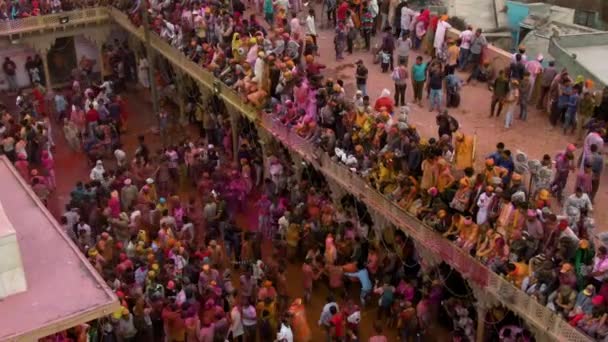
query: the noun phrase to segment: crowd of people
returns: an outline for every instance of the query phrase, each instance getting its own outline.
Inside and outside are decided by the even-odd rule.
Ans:
[[[411,9],[407,3],[324,1],[328,25],[335,30],[335,57],[339,59],[359,46],[372,51],[371,36],[382,35],[373,52],[383,72],[390,72],[395,85],[394,98],[387,88],[373,103],[367,93],[367,66],[357,61],[355,98],[346,96],[343,81],[323,78],[319,54],[315,11],[296,1],[264,1],[253,4],[265,14],[263,23],[254,14],[244,18],[245,4],[238,0],[230,3],[151,1],[151,29],[251,102],[299,134],[366,179],[377,190],[517,286],[593,337],[602,338],[608,334],[606,322],[608,255],[595,237],[591,214],[604,166],[603,148],[608,107],[608,89],[596,97],[592,82],[557,71],[552,61],[544,68],[542,55],[530,60],[521,46],[508,69],[495,73],[481,56],[487,42],[481,30],[465,29],[457,40],[446,39],[449,18]],[[152,152],[142,137],[131,161],[120,145],[121,128],[126,122],[126,105],[113,89],[137,69],[139,83],[149,85],[147,59],[128,58],[115,47],[111,80],[94,87],[74,82],[71,98],[58,93],[53,100],[70,147],[84,150],[93,164],[89,181],[77,184],[62,220],[68,232],[120,296],[124,308],[98,330],[128,340],[163,336],[176,341],[191,341],[258,336],[262,339],[310,340],[310,328],[305,319],[305,305],[317,280],[326,277],[334,296],[340,295],[353,276],[361,284],[360,306],[368,305],[371,292],[380,295],[379,316],[398,317],[400,332],[407,335],[425,330],[440,309],[441,281],[419,282],[421,273],[411,274],[404,265],[417,258],[408,239],[400,235],[387,246],[367,242],[371,223],[360,219],[357,204],[336,206],[317,179],[293,174],[288,155],[278,150],[263,157],[254,128],[239,132],[238,156],[232,156],[232,127],[215,99],[202,104],[190,97],[188,112],[201,129],[201,138]],[[463,83],[455,71],[473,69],[467,83],[476,80],[488,83],[492,91],[491,117],[505,111],[505,127],[511,127],[516,110],[524,121],[535,88],[539,88],[537,106],[550,112],[551,124],[563,123],[564,133],[577,128],[583,152],[577,157],[575,145],[567,145],[562,152],[534,160],[499,143],[482,168],[475,170],[475,137],[460,130],[458,121],[443,108],[458,105],[458,92]],[[3,114],[3,150],[44,201],[54,188],[51,127],[40,84],[36,82],[31,97],[18,96],[18,115]],[[332,296],[324,308],[319,323],[336,340],[356,340],[359,308],[353,301],[338,305]],[[425,89],[431,112],[437,112],[438,137],[423,138],[409,121],[404,91],[411,81],[415,103],[422,104]],[[300,301],[287,296],[286,263],[278,261],[283,256],[289,260],[303,260],[304,290]],[[234,219],[260,191],[257,224],[240,228]],[[141,1],[123,6],[135,24],[141,23]],[[239,286],[232,286],[231,261],[243,263]],[[433,57],[427,62],[419,56],[409,65],[410,51],[421,48]],[[190,183],[197,186],[192,198],[185,199],[179,190]],[[467,322],[457,336],[472,341],[472,330]],[[569,177],[577,178],[571,195],[564,195]],[[261,251],[264,241],[280,241],[266,254]],[[305,10],[308,14],[303,25],[297,15]],[[109,156],[117,168],[107,167]]]
[[[76,183],[60,220],[64,229],[116,293],[122,308],[109,317],[48,337],[49,341],[89,338],[102,341],[222,341],[226,339],[244,341],[310,341],[313,335],[305,312],[314,290],[326,283],[331,292],[317,322],[332,340],[358,341],[362,307],[370,305],[372,295],[379,299],[378,318],[388,318],[388,323],[375,322],[371,341],[387,341],[382,329],[398,327],[404,340],[422,333],[435,321],[442,310],[451,316],[459,335],[472,339],[474,327],[471,319],[456,323],[472,314],[469,302],[453,299],[442,305],[442,300],[450,298],[443,291],[443,282],[438,270],[421,271],[412,241],[399,231],[391,246],[369,241],[371,220],[360,217],[360,204],[346,199],[338,206],[333,202],[321,177],[312,168],[300,175],[295,174],[287,151],[275,146],[263,160],[255,129],[241,124],[237,159],[232,154],[230,125],[202,130],[200,139],[184,140],[178,144],[154,151],[140,135],[136,151],[127,153],[121,146],[121,134],[126,107],[114,90],[111,80],[104,85],[79,87],[80,83],[55,95],[55,109],[38,105],[36,96],[19,95],[16,113],[3,109],[3,151],[12,160],[22,177],[29,181],[36,194],[45,202],[56,186],[52,143],[48,141],[50,124],[45,113],[55,113],[59,120],[70,107],[72,115],[64,117],[64,134],[69,147],[88,154],[92,166],[88,179]],[[298,298],[288,291],[287,267],[295,261],[302,274],[303,291]],[[209,101],[208,113],[215,113],[218,122],[229,122],[214,98]],[[237,222],[247,209],[256,210],[257,222]],[[347,289],[361,286],[359,304],[347,296]],[[30,127],[39,125],[38,134],[30,138]],[[98,146],[99,154],[92,154],[89,145]],[[183,196],[184,188],[197,189]],[[12,138],[20,139],[16,144],[10,144]]]

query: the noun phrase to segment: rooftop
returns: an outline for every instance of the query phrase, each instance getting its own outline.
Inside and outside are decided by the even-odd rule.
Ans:
[[[601,79],[604,84],[608,84],[608,65],[605,61],[608,55],[608,44],[603,45],[590,46],[567,48],[567,51],[576,55],[576,59],[581,66],[593,73],[599,78]]]
[[[0,201],[8,218],[16,231],[28,287],[27,291],[4,298],[0,303],[0,341],[31,341],[108,314],[118,308],[118,301],[114,294],[62,230],[57,222],[38,199],[28,186],[17,174],[14,168],[5,157],[0,157],[0,177],[1,181]]]
[[[582,75],[593,80],[599,87],[608,85],[608,68],[604,62],[607,55],[608,47],[608,32],[590,32],[556,37],[551,39],[549,50],[551,54],[555,57],[559,65],[568,68],[569,72],[574,75]]]

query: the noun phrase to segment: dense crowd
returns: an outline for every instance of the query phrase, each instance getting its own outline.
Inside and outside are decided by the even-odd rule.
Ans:
[[[264,15],[274,30],[267,34],[253,15],[247,20],[234,19],[207,7],[192,19],[196,36],[187,47],[181,41],[191,30],[182,16],[170,26],[164,20],[155,22],[158,32],[204,67],[208,68],[257,106],[271,106],[273,114],[303,138],[322,147],[330,154],[368,179],[375,188],[467,250],[489,266],[590,334],[603,334],[603,304],[604,275],[608,269],[601,246],[594,246],[593,222],[589,215],[604,165],[602,154],[608,92],[604,90],[597,105],[592,82],[579,78],[572,80],[566,70],[557,72],[552,62],[544,69],[542,56],[528,62],[523,46],[514,56],[511,66],[494,76],[480,57],[487,42],[480,30],[466,29],[457,41],[445,39],[448,18],[432,16],[427,10],[417,13],[401,5],[400,35],[384,22],[378,56],[383,72],[390,70],[397,92],[393,98],[387,89],[372,105],[366,93],[367,68],[358,61],[356,74],[359,91],[353,99],[346,97],[341,80],[322,80],[322,65],[314,60],[318,52],[315,45],[314,12],[310,13],[303,28],[295,15],[291,21],[280,5]],[[484,169],[476,172],[473,167],[475,140],[458,130],[458,121],[443,110],[442,94],[447,90],[448,95],[456,94],[461,83],[454,71],[469,65],[474,68],[468,81],[479,80],[489,82],[493,93],[492,116],[506,110],[505,128],[511,127],[517,109],[521,120],[526,120],[528,103],[534,87],[540,87],[539,107],[550,110],[551,123],[563,122],[564,131],[574,131],[577,121],[583,148],[582,156],[574,158],[575,146],[569,145],[555,156],[545,155],[542,160],[529,160],[523,152],[512,152],[499,143],[496,152],[486,158]],[[374,4],[362,2],[360,7],[341,1],[336,7],[335,57],[339,60],[346,49],[351,53],[354,39],[352,17],[361,14],[361,33],[366,42],[374,27],[365,27],[365,18],[374,17]],[[415,128],[407,123],[407,109],[400,91],[411,75],[416,102],[421,103],[423,89],[427,90],[431,111],[441,110],[437,118],[438,138],[421,139]],[[408,49],[423,46],[434,57],[428,64],[419,56],[409,70],[407,63]],[[564,198],[563,192],[571,173],[576,179],[574,192]],[[584,260],[577,259],[577,249],[590,253],[598,247],[598,255]],[[587,305],[584,312],[575,302],[578,293],[579,303],[595,298],[599,305]],[[563,203],[563,211],[552,212],[551,196]],[[208,29],[211,21],[220,21],[214,32]],[[393,54],[400,55],[397,67],[393,65]],[[570,306],[563,305],[566,297],[571,299]],[[401,50],[395,52],[396,42],[401,43]],[[240,36],[253,37],[242,41]],[[238,13],[238,1],[233,10]],[[577,281],[563,282],[574,277]]]
[[[88,179],[77,183],[61,218],[61,225],[120,298],[122,308],[110,317],[49,337],[52,341],[74,339],[134,341],[222,341],[226,339],[250,341],[310,341],[311,332],[305,309],[314,289],[326,283],[331,293],[317,323],[335,340],[357,341],[361,319],[360,306],[369,305],[371,295],[379,299],[378,318],[388,318],[388,324],[374,323],[375,341],[386,341],[383,328],[398,327],[403,338],[420,334],[437,319],[440,311],[447,312],[460,336],[472,339],[474,328],[468,301],[451,299],[444,293],[442,278],[437,270],[421,271],[412,241],[400,232],[388,247],[382,239],[369,240],[371,222],[356,201],[345,199],[338,206],[333,202],[321,177],[311,169],[300,175],[294,173],[288,153],[279,147],[271,148],[263,161],[255,130],[244,123],[240,132],[237,164],[232,153],[230,126],[203,130],[200,139],[182,141],[176,145],[153,151],[142,135],[135,151],[127,154],[121,147],[120,130],[125,124],[125,107],[109,81],[104,85],[87,87],[83,92],[77,86],[55,95],[54,109],[37,106],[36,96],[19,95],[17,113],[3,112],[3,148],[24,179],[29,180],[36,194],[45,202],[56,186],[52,143],[43,139],[49,136],[46,112],[54,112],[59,119],[71,106],[72,114],[64,120],[65,137],[70,147],[88,153],[92,167]],[[290,297],[286,268],[295,261],[301,269],[304,291],[299,298]],[[360,304],[347,298],[347,290],[360,283]],[[229,122],[211,98],[208,113],[217,113],[216,121]],[[255,206],[257,222],[246,221],[245,211]],[[31,125],[40,127],[37,134],[29,133]],[[97,146],[99,154],[92,154],[89,145]],[[181,197],[184,188],[197,189]],[[17,144],[9,144],[14,137],[20,140]],[[90,109],[85,113],[82,109],[87,103]],[[84,114],[84,123],[77,125]]]
[[[373,187],[570,322],[592,336],[603,339],[607,334],[606,318],[608,255],[594,237],[593,206],[604,164],[603,151],[608,104],[608,89],[595,96],[592,82],[557,71],[552,61],[543,67],[543,58],[528,59],[522,46],[508,69],[495,72],[481,57],[487,42],[481,30],[466,29],[457,40],[446,39],[449,18],[432,15],[428,10],[415,11],[403,2],[393,7],[389,2],[324,2],[328,26],[335,28],[335,56],[338,60],[358,47],[372,50],[383,72],[389,72],[396,89],[393,97],[387,88],[373,103],[367,94],[367,67],[359,60],[355,73],[358,90],[354,98],[346,97],[343,80],[324,79],[318,57],[316,15],[310,8],[303,26],[296,14],[305,8],[302,3],[267,0],[253,4],[264,14],[264,24],[254,15],[244,18],[245,4],[236,0],[230,5],[219,3],[151,1],[151,29],[251,102],[288,126],[300,137],[318,146],[369,181]],[[318,180],[293,176],[289,157],[279,150],[263,158],[253,129],[240,132],[238,162],[233,164],[231,128],[216,100],[201,104],[196,97],[189,98],[188,112],[201,129],[201,140],[184,141],[153,154],[142,138],[131,162],[120,146],[120,132],[126,117],[125,103],[112,89],[135,72],[144,88],[150,84],[147,59],[136,60],[117,47],[106,50],[112,74],[102,86],[81,87],[79,77],[71,89],[76,99],[55,95],[55,113],[64,113],[66,139],[75,150],[82,146],[92,162],[91,181],[78,184],[63,220],[67,230],[123,299],[124,312],[114,314],[114,332],[125,339],[176,334],[176,342],[198,334],[201,341],[204,328],[214,329],[216,338],[247,336],[254,330],[266,341],[290,330],[305,341],[310,330],[303,318],[303,301],[287,301],[285,267],[276,256],[304,259],[305,300],[316,280],[325,274],[334,295],[343,291],[345,275],[358,278],[361,285],[361,305],[365,305],[371,292],[380,294],[380,312],[400,317],[402,334],[425,330],[439,310],[442,285],[417,282],[421,274],[411,275],[401,263],[415,257],[408,239],[400,235],[386,251],[367,242],[370,222],[361,222],[356,205],[336,206]],[[563,123],[564,133],[577,127],[583,153],[576,157],[576,145],[565,146],[564,150],[536,161],[499,143],[495,152],[485,157],[484,168],[475,170],[475,137],[460,130],[458,121],[443,107],[458,106],[458,92],[463,83],[454,71],[472,69],[469,81],[487,82],[492,91],[491,117],[505,112],[505,127],[511,127],[516,111],[524,121],[534,88],[539,88],[538,107],[549,111],[551,124]],[[43,89],[37,85],[28,101],[21,96],[19,116],[3,115],[3,148],[43,200],[52,192],[54,175]],[[333,337],[357,338],[356,304],[342,307],[329,298],[319,323]],[[404,90],[411,81],[415,102],[421,105],[426,91],[431,112],[437,111],[438,137],[424,139],[409,122]],[[260,221],[250,227],[254,233],[240,232],[231,213],[241,213],[255,189],[262,189],[257,207]],[[246,264],[235,293],[228,263],[235,260]],[[176,196],[180,187],[196,182],[197,194],[189,200]],[[126,8],[135,24],[141,23],[140,1]],[[421,56],[409,63],[410,51],[420,48],[434,57],[426,63]],[[283,241],[267,256],[260,250],[263,241]],[[108,170],[102,158],[113,155],[118,168]],[[577,178],[571,195],[563,195],[570,176]],[[471,340],[471,327],[464,323],[462,338]],[[378,46],[372,47],[371,36],[381,35]],[[420,294],[414,304],[408,285]]]

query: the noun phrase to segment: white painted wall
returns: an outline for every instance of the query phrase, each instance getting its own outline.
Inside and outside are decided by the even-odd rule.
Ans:
[[[0,90],[5,90],[9,88],[4,74],[1,70],[1,65],[7,56],[11,58],[17,65],[17,82],[20,87],[29,87],[30,85],[29,78],[26,72],[25,67],[26,58],[29,56],[33,56],[36,54],[35,50],[23,44],[11,45],[4,45],[0,49]],[[84,37],[80,35],[75,37],[75,45],[77,60],[78,62],[83,55],[90,59],[96,60],[93,70],[95,73],[100,71],[99,53],[95,44]]]

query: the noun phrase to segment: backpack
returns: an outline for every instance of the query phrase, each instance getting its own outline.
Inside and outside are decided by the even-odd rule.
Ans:
[[[450,96],[450,103],[448,104],[450,107],[457,108],[459,105],[461,100],[460,95],[458,92],[452,92]],[[450,125],[450,129],[452,129],[452,125]],[[451,131],[454,132],[455,130]],[[458,124],[457,121],[456,124]]]
[[[457,120],[453,117],[450,115],[448,115],[449,127],[451,132],[456,132],[459,128],[459,124]]]
[[[401,79],[401,75],[399,71],[400,70],[399,66],[392,71],[391,78],[394,81],[400,81]]]

